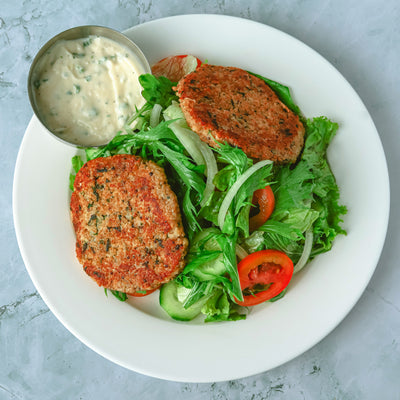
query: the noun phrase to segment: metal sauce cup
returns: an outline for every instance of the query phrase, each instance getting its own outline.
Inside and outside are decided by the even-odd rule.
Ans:
[[[107,144],[109,140],[105,143],[97,144],[88,146],[77,143],[70,142],[64,138],[61,138],[57,133],[50,130],[43,118],[37,104],[35,96],[35,71],[39,61],[48,50],[60,40],[71,40],[87,38],[89,36],[98,36],[110,39],[131,51],[136,58],[138,64],[136,65],[145,73],[151,73],[151,68],[144,54],[136,44],[121,33],[115,30],[106,27],[89,25],[87,26],[81,26],[72,28],[58,34],[48,41],[39,51],[35,57],[31,65],[28,77],[28,93],[30,102],[35,115],[46,129],[52,136],[66,144],[76,147],[96,147]]]

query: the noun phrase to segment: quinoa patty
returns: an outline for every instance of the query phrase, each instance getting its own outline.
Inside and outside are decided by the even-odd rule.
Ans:
[[[76,235],[76,254],[86,273],[102,287],[131,294],[141,290],[152,290],[174,278],[183,268],[188,244],[182,225],[181,216],[176,196],[169,186],[163,169],[154,163],[131,155],[116,155],[111,157],[99,158],[87,162],[76,175],[70,206],[72,220]]]
[[[184,115],[190,128],[199,135],[201,139],[211,146],[216,146],[215,140],[241,148],[248,156],[256,160],[267,159],[280,163],[295,162],[299,155],[303,146],[305,129],[298,116],[283,104],[271,88],[261,79],[239,68],[204,64],[180,80],[176,89]]]

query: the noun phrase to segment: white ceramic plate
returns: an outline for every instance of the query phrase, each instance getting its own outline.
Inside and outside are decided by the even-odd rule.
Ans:
[[[132,28],[125,33],[143,49],[151,64],[168,55],[192,53],[213,64],[236,66],[261,74],[289,86],[297,103],[307,117],[324,115],[340,123],[340,129],[330,148],[329,155],[331,164],[341,190],[342,202],[349,207],[344,225],[349,234],[337,238],[332,251],[320,256],[294,279],[286,296],[280,301],[255,307],[246,321],[212,324],[195,321],[191,323],[179,323],[169,319],[158,306],[157,294],[123,303],[105,294],[82,270],[75,257],[75,239],[69,216],[69,199],[68,182],[71,158],[76,151],[59,142],[46,133],[36,118],[32,118],[21,145],[15,171],[13,206],[16,232],[22,256],[34,284],[47,305],[62,323],[85,344],[108,359],[131,370],[163,379],[192,382],[208,382],[234,379],[262,372],[287,362],[313,346],[335,328],[356,303],[366,287],[379,259],[387,228],[389,204],[389,187],[386,163],[380,140],[371,118],[359,97],[339,72],[323,58],[301,42],[273,28],[247,20],[215,15],[188,15],[157,20]]]

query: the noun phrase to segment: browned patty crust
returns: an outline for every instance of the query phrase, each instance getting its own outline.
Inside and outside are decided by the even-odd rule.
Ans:
[[[280,163],[287,162],[295,162],[299,155],[303,146],[305,129],[298,116],[282,103],[272,89],[261,79],[239,68],[203,64],[203,65],[180,80],[176,89],[184,115],[190,128],[199,135],[201,139],[211,146],[216,146],[215,139],[220,142],[227,142],[231,145],[241,148],[248,156],[256,160],[267,159]]]
[[[76,175],[70,206],[73,225],[76,233],[76,254],[86,273],[103,287],[132,294],[141,290],[152,290],[174,278],[183,268],[188,244],[182,225],[181,216],[176,196],[169,186],[163,169],[154,163],[131,155],[116,155],[111,157],[99,158],[87,162]]]

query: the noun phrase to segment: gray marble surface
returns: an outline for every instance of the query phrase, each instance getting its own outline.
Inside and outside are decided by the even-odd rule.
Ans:
[[[234,0],[230,1],[192,0],[114,0],[106,1],[92,0],[63,2],[59,0],[0,1],[0,167],[0,355],[0,399],[250,399],[254,400],[269,399],[400,399],[400,271],[397,252],[400,248],[400,213],[396,205],[400,194],[398,173],[400,148],[399,134],[400,130],[400,8],[398,0],[377,1],[327,0]],[[301,356],[271,371],[235,381],[205,384],[176,383],[151,378],[129,371],[106,360],[79,342],[51,313],[31,282],[20,255],[14,231],[12,215],[12,187],[14,167],[19,146],[32,113],[27,97],[26,80],[31,61],[41,45],[58,32],[77,25],[98,24],[121,30],[143,22],[172,15],[191,13],[211,13],[232,15],[254,20],[273,26],[303,41],[324,56],[344,75],[359,94],[373,117],[385,149],[391,180],[391,213],[387,238],[378,266],[367,289],[352,311],[336,329],[318,344]]]

